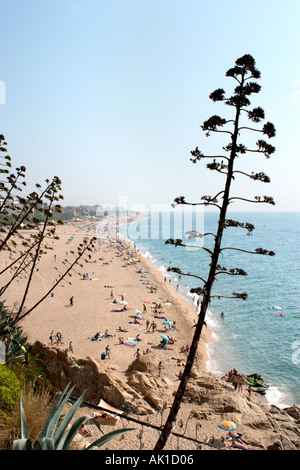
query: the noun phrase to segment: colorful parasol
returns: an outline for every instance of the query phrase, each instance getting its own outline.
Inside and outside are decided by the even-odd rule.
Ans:
[[[232,421],[221,421],[218,425],[219,428],[223,430],[230,431],[232,431],[236,429],[237,425]]]

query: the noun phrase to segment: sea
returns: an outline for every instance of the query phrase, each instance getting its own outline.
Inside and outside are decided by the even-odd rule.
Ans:
[[[284,408],[294,404],[300,407],[300,213],[254,212],[227,213],[227,218],[244,224],[249,223],[255,227],[251,233],[243,227],[229,227],[224,230],[222,241],[222,252],[219,258],[219,265],[227,269],[227,273],[219,274],[214,283],[211,302],[206,317],[207,326],[211,332],[212,340],[207,349],[209,359],[206,368],[220,377],[233,368],[246,375],[256,373],[262,376],[268,387],[265,397],[268,403]],[[119,227],[119,236],[127,239],[166,276],[167,280],[179,294],[193,306],[197,316],[197,303],[202,298],[190,293],[191,287],[202,287],[209,270],[210,255],[208,250],[212,249],[218,222],[218,212],[192,209],[192,210],[177,209],[150,211],[142,219]],[[243,269],[247,275],[242,276],[230,275],[228,271],[235,268]],[[275,252],[275,256],[254,254],[257,248]],[[247,292],[247,300],[229,298],[234,293]],[[180,239],[185,246],[177,246],[165,242],[170,239]],[[180,268],[181,274],[167,270],[172,267]]]

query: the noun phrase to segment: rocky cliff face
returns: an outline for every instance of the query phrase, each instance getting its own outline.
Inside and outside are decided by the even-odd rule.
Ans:
[[[195,369],[189,381],[182,405],[182,416],[188,418],[190,428],[192,421],[195,429],[201,428],[201,440],[207,442],[215,442],[216,447],[225,447],[224,431],[219,430],[217,426],[219,421],[229,419],[234,421],[238,426],[238,430],[243,433],[254,448],[265,449],[275,441],[279,441],[284,450],[300,450],[300,410],[295,405],[283,411],[276,406],[264,404],[254,398],[250,398],[245,394],[233,390],[232,386],[223,380],[207,372]],[[179,382],[173,382],[163,375],[158,378],[154,359],[151,354],[139,357],[130,365],[125,376],[117,368],[108,366],[108,361],[98,361],[89,357],[82,359],[68,352],[54,348],[49,348],[45,343],[37,342],[35,346],[35,354],[43,353],[47,376],[53,385],[62,390],[69,383],[75,385],[74,396],[78,396],[86,389],[85,400],[97,406],[101,398],[112,406],[128,413],[141,416],[154,416],[171,404]],[[134,439],[131,439],[131,445],[134,445]]]

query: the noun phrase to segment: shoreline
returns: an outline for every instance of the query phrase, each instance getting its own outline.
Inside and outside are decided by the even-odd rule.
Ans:
[[[49,376],[60,389],[66,379],[93,393],[97,392],[108,403],[119,410],[120,396],[128,406],[133,405],[133,414],[160,427],[178,387],[180,371],[185,367],[186,353],[181,351],[182,346],[190,345],[194,332],[193,325],[198,313],[165,279],[164,272],[159,270],[138,248],[134,251],[131,241],[112,238],[103,225],[104,233],[98,240],[90,259],[81,267],[77,267],[71,281],[60,285],[21,323],[31,345],[36,341],[44,344],[48,362],[46,362]],[[249,395],[245,389],[236,392],[231,384],[221,380],[207,369],[207,349],[211,339],[211,332],[205,326],[199,342],[188,393],[179,410],[178,429],[181,434],[180,422],[186,422],[186,434],[199,440],[198,428],[202,426],[201,443],[219,443],[221,447],[230,450],[224,437],[224,431],[218,429],[218,423],[222,420],[233,420],[241,432],[259,449],[266,448],[275,438],[287,445],[284,434],[291,431],[291,419],[288,414],[283,416],[276,407],[270,408],[255,394]],[[59,227],[60,239],[53,242],[53,249],[43,256],[34,275],[29,297],[26,302],[28,307],[46,292],[49,283],[53,282],[58,271],[63,270],[63,258],[86,237],[99,233],[95,224],[72,224]],[[112,440],[106,450],[129,450],[153,447],[157,439],[157,431],[147,431],[144,442],[137,428],[134,433],[125,438]],[[22,296],[25,280],[21,280],[5,297],[9,306]],[[62,332],[63,343],[50,345],[49,334],[51,330]],[[162,332],[173,336],[175,343],[165,349],[160,345]],[[88,402],[78,411],[82,415],[89,415],[95,410]],[[177,439],[169,439],[168,449],[178,449],[179,443]],[[180,449],[192,449],[191,441],[180,440]],[[138,309],[144,318],[135,325],[132,318]],[[163,324],[163,318],[174,321],[170,333]],[[136,361],[138,348],[142,354],[149,348],[149,356]],[[158,323],[154,332],[145,327],[146,321]],[[277,422],[285,426],[284,431],[274,433],[274,427]],[[164,307],[156,313],[153,309],[155,302],[161,303]],[[110,355],[102,359],[102,354],[109,344]],[[99,437],[98,430],[94,429],[89,441]],[[112,300],[123,298],[128,302],[125,309],[123,304]],[[92,341],[97,330],[101,333],[99,340]],[[120,334],[127,340],[127,344],[118,342]],[[140,336],[140,342],[132,344],[134,336]],[[74,350],[68,349],[69,341],[73,342]],[[74,304],[70,305],[69,300],[74,294]],[[122,333],[118,331],[119,326],[127,330]],[[140,364],[147,365],[147,369],[139,368]],[[298,433],[293,430],[292,438]],[[81,444],[86,445],[87,437]],[[104,334],[107,329],[110,335]]]
[[[127,327],[130,339],[139,332],[143,339],[141,345],[144,351],[149,345],[158,360],[165,360],[169,369],[168,376],[173,382],[175,375],[176,367],[171,367],[172,355],[178,355],[184,363],[185,355],[179,352],[181,346],[190,345],[193,333],[193,325],[198,315],[192,300],[183,297],[180,292],[176,292],[175,286],[165,281],[165,272],[157,266],[158,261],[149,252],[149,258],[144,250],[136,246],[141,259],[137,266],[143,266],[143,271],[150,271],[147,281],[135,271],[135,265],[124,266],[121,255],[107,233],[103,234],[103,245],[97,244],[97,252],[92,253],[92,260],[87,269],[90,278],[88,282],[81,279],[72,280],[73,286],[62,284],[55,289],[53,297],[49,296],[44,302],[23,321],[24,330],[32,341],[39,340],[49,344],[49,335],[52,330],[62,332],[64,341],[63,348],[68,347],[70,340],[74,345],[74,354],[82,357],[91,356],[99,360],[108,343],[112,350],[110,362],[118,367],[125,373],[129,364],[133,361],[136,347],[120,349],[118,327]],[[175,319],[178,324],[178,331],[172,333],[176,343],[171,349],[175,352],[159,351],[157,347],[160,333],[164,333],[164,329],[159,325],[156,335],[145,331],[144,324],[134,327],[128,324],[129,315],[136,309],[143,310],[143,301],[147,299],[147,319],[153,319],[149,306],[150,301],[157,299],[155,294],[148,295],[146,282],[151,281],[159,285],[157,297],[172,301],[173,306],[165,309],[165,315],[170,319]],[[32,284],[30,297],[34,298],[38,296],[46,283],[46,277],[50,279],[50,272],[59,267],[59,262],[65,253],[82,241],[84,235],[100,237],[98,223],[87,222],[65,224],[60,230],[61,241],[55,241],[55,249],[43,257],[36,275],[36,281]],[[214,345],[213,332],[209,326],[202,331],[201,339],[197,351],[201,360],[199,366],[217,377],[221,376],[208,366],[209,361],[214,359],[210,357],[209,350]],[[115,285],[114,291],[115,295],[128,290],[129,312],[118,313],[113,311],[109,298],[110,290],[104,285]],[[22,281],[17,285],[5,297],[6,303],[12,306],[17,297],[18,290],[22,291]],[[111,339],[102,338],[100,343],[91,342],[92,337],[99,329],[102,335],[107,328],[112,335]],[[119,234],[121,240],[131,249],[135,246],[134,242]],[[75,304],[71,309],[68,304],[70,296],[75,293]],[[114,258],[105,265],[99,257]],[[261,402],[272,404],[263,396],[256,396]],[[53,262],[53,253],[57,254],[57,261]],[[35,320],[41,316],[41,324]],[[174,279],[172,273],[166,275]]]
[[[146,264],[149,269],[154,269],[156,274],[157,280],[170,292],[170,296],[174,296],[181,301],[186,304],[187,311],[186,311],[189,318],[194,321],[196,320],[198,316],[196,307],[190,299],[185,298],[184,294],[179,291],[181,290],[176,291],[176,287],[171,283],[173,282],[168,283],[168,277],[173,280],[175,279],[171,274],[165,273],[156,266],[156,262],[150,252],[149,255],[136,245],[137,249],[143,258],[143,262]],[[208,352],[209,347],[213,342],[210,330],[208,326],[203,334],[205,339],[206,355],[205,367],[207,371],[210,371],[207,366],[208,361],[210,360]],[[126,238],[125,240],[131,244],[134,245],[132,241]],[[162,265],[161,267],[165,270],[167,269]],[[152,256],[153,260],[150,259]]]
[[[197,318],[197,309],[193,300],[193,296],[188,294],[190,288],[185,284],[183,282],[184,289],[180,288],[179,291],[176,291],[176,284],[178,281],[173,273],[168,273],[166,266],[152,255],[150,251],[139,247],[136,243],[129,239],[127,235],[121,235],[125,240],[138,248],[145,260],[151,264],[162,277],[166,276],[172,279],[170,286],[174,293],[179,296],[193,309]],[[206,361],[205,365],[206,371],[212,373],[215,377],[222,378],[230,370],[230,366],[227,371],[221,371],[218,366],[218,358],[214,357],[213,352],[214,344],[220,341],[218,334],[210,324],[210,316],[214,315],[213,311],[208,310],[207,320],[206,353]],[[289,397],[289,390],[281,390],[280,386],[270,383],[265,395],[256,394],[256,397],[261,403],[269,405],[275,405],[283,409],[284,409],[294,404],[298,406],[296,402],[286,403],[285,397]],[[133,223],[137,221],[134,219]],[[149,217],[148,215],[143,218]]]

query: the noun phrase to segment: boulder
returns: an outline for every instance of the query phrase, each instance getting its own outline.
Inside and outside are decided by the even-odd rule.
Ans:
[[[158,369],[158,364],[153,354],[149,353],[149,354],[139,356],[130,364],[128,368],[128,372],[131,373],[135,371],[144,372],[157,375]]]
[[[140,394],[141,394],[146,401],[157,410],[162,409],[168,396],[168,390],[164,381],[159,378],[157,378],[145,373],[137,371],[134,371],[128,379],[128,384],[135,390]]]
[[[116,368],[111,368],[96,360],[90,357],[83,359],[77,357],[66,350],[61,350],[57,348],[50,348],[45,344],[39,341],[35,343],[34,354],[43,354],[43,360],[46,366],[45,371],[47,377],[53,385],[62,390],[69,384],[74,385],[73,397],[79,397],[85,390],[85,400],[94,404],[98,404],[101,398],[111,405],[122,410],[135,411],[135,409],[142,407],[147,413],[153,413],[153,409],[144,402],[143,397],[126,383],[117,372]]]

